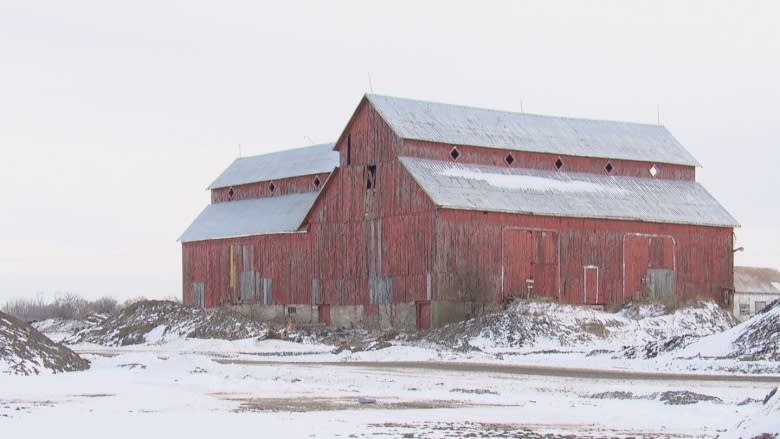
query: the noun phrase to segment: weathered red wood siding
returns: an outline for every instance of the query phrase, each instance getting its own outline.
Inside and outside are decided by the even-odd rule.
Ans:
[[[546,217],[470,211],[439,210],[436,228],[436,247],[434,300],[503,300],[506,295],[524,295],[528,268],[510,266],[512,257],[526,263],[529,256],[534,264],[542,264],[544,269],[536,273],[533,294],[550,296],[563,302],[580,303],[586,301],[584,267],[598,267],[599,303],[618,304],[631,299],[641,288],[641,280],[632,269],[637,254],[624,250],[627,241],[640,237],[646,241],[643,273],[648,268],[674,268],[677,298],[683,301],[701,297],[714,299],[722,303],[724,289],[733,289],[733,244],[732,229],[726,228],[608,220]],[[549,234],[534,245],[513,239],[514,231]],[[558,285],[548,279],[557,269],[559,273]],[[533,245],[537,246],[533,255],[521,256]],[[558,266],[554,268],[555,244],[557,239]]]
[[[338,304],[367,304],[366,311],[368,315],[379,308],[372,305],[393,302],[408,302],[427,299],[428,281],[433,261],[434,205],[397,160],[397,151],[401,142],[375,110],[364,100],[356,111],[335,147],[340,151],[340,166],[309,216],[315,257],[314,274],[320,288],[321,303]],[[375,167],[372,189],[367,188],[370,171],[369,166]]]
[[[183,243],[182,247],[184,304],[193,304],[192,286],[195,281],[204,283],[205,302],[204,306],[209,307],[231,304],[261,302],[262,298],[245,301],[240,300],[242,273],[255,272],[258,279],[271,279],[272,304],[298,304],[311,302],[311,283],[313,268],[309,233],[288,233],[280,234],[202,241]]]
[[[270,181],[266,181],[215,189],[211,190],[211,202],[216,203],[234,200],[253,199],[284,195],[295,193],[313,192],[320,189],[327,179],[330,173],[322,173],[312,175],[300,176]],[[321,185],[315,186],[315,178],[319,179]],[[270,186],[273,182],[275,190],[271,191]],[[231,189],[233,193],[231,197],[230,193]]]
[[[456,145],[459,153],[457,160],[453,160],[449,153],[455,145],[413,140],[406,140],[402,145],[399,152],[401,156],[408,156],[438,160],[506,167],[546,170],[556,170],[555,163],[559,157],[563,163],[560,172],[578,172],[617,176],[625,176],[650,178],[650,168],[655,164],[658,172],[654,178],[693,181],[695,177],[695,167],[691,166],[624,160],[572,156],[530,152],[525,152],[461,145]],[[514,160],[509,166],[505,159],[510,152]],[[608,162],[614,167],[610,173],[604,170]]]

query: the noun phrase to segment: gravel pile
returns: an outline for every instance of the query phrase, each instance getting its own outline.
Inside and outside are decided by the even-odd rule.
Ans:
[[[55,373],[85,370],[89,368],[89,362],[85,360],[68,348],[51,340],[27,323],[0,311],[0,373],[23,375],[36,375],[42,373]]]
[[[734,350],[732,355],[742,360],[757,360],[780,361],[780,299],[774,301],[753,317],[739,326],[739,334],[733,342]]]
[[[208,309],[183,305],[175,302],[150,300],[138,302],[109,317],[103,321],[80,332],[65,341],[72,344],[86,342],[110,346],[121,346],[143,344],[162,343],[185,338],[235,340],[249,338],[266,338],[269,328],[264,324],[236,312],[224,308]]]

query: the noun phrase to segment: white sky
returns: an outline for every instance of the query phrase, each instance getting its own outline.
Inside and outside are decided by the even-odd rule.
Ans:
[[[210,199],[204,188],[237,156],[239,143],[244,156],[336,139],[371,81],[375,93],[508,110],[556,115],[655,123],[659,106],[661,121],[702,164],[698,178],[740,222],[737,264],[780,267],[779,141],[775,131],[780,125],[780,4],[773,2],[625,2],[440,2],[394,1],[379,5],[372,2],[136,1],[77,0],[71,1],[0,0],[0,263],[0,304],[5,298],[72,292],[88,297],[180,296],[181,261],[178,237]]]

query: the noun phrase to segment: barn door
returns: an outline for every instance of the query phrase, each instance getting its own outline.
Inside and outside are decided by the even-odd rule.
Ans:
[[[192,298],[193,296],[192,303],[196,306],[201,307],[205,307],[205,291],[203,282],[192,282]]]
[[[675,288],[675,260],[674,256],[675,244],[672,237],[659,235],[644,235],[636,234],[624,236],[624,301],[637,297],[652,299],[660,299],[673,297]]]
[[[558,248],[558,233],[551,231],[512,229],[504,230],[503,248],[503,266],[504,272],[503,293],[505,297],[515,296],[526,297],[530,295],[555,297],[559,298],[559,271]]]
[[[318,322],[327,325],[331,325],[331,315],[330,304],[319,304],[318,307]]]
[[[427,330],[431,329],[431,308],[430,301],[415,301],[416,307],[416,325],[418,330]]]
[[[645,280],[645,287],[648,297],[652,300],[661,300],[670,299],[674,296],[675,286],[673,269],[659,269],[649,268]]]
[[[560,295],[559,286],[558,233],[549,231],[534,231],[532,234],[532,257],[531,274],[534,281],[533,288],[533,295],[552,297],[557,299]]]
[[[525,230],[511,229],[504,230],[502,243],[503,247],[503,297],[507,298],[515,296],[520,297],[526,297],[527,291],[526,280],[531,279],[531,254],[530,256],[532,238],[531,233]]]
[[[584,303],[589,304],[595,304],[599,303],[599,290],[598,277],[599,275],[597,266],[584,266]]]

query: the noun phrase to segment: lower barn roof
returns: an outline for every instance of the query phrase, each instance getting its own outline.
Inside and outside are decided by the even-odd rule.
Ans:
[[[305,216],[311,208],[319,192],[310,192],[256,199],[223,202],[208,205],[179,238],[180,242],[187,242],[267,234],[294,232],[298,230]]]
[[[339,153],[333,150],[334,144],[330,143],[247,157],[237,158],[207,189],[215,189],[252,183],[299,176],[330,172],[338,165]]]
[[[632,220],[651,222],[730,227],[738,226],[737,221],[697,182],[629,177],[615,177],[602,175],[488,166],[402,157],[401,162],[437,206],[456,209],[505,212],[565,217]]]

